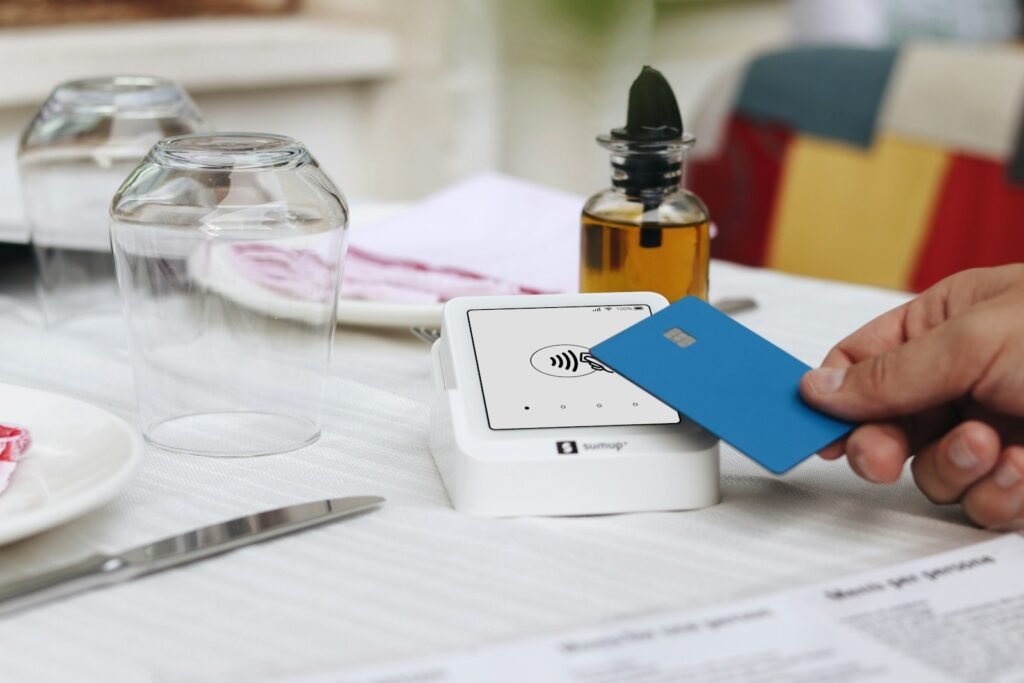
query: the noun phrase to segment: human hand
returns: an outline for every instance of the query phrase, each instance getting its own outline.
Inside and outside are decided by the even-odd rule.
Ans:
[[[905,304],[873,320],[832,348],[820,367],[807,373],[801,381],[801,394],[808,403],[828,413],[864,424],[819,454],[832,461],[846,453],[854,471],[867,480],[880,483],[895,482],[909,457],[916,484],[933,503],[958,503],[976,524],[990,528],[1024,527],[1024,263],[996,268],[968,270],[947,278]]]

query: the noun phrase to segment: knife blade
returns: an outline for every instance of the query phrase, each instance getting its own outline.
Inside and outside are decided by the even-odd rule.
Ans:
[[[0,616],[86,591],[119,583],[228,552],[247,545],[261,542],[371,510],[385,502],[384,498],[376,496],[357,496],[301,503],[256,513],[197,529],[111,555],[98,554],[42,574],[0,585]]]

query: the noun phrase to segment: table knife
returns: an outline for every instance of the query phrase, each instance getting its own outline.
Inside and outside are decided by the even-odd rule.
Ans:
[[[257,543],[374,509],[384,502],[385,498],[374,496],[359,496],[308,502],[265,511],[197,529],[112,555],[98,554],[42,574],[0,585],[0,616],[85,591],[108,586],[224,553],[251,544]]]

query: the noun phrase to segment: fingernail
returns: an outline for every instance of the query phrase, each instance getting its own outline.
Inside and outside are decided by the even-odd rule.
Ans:
[[[997,486],[1004,489],[1009,489],[1014,487],[1021,481],[1022,477],[1017,468],[1011,462],[1005,462],[998,467],[993,476],[993,479]]]
[[[949,458],[956,467],[963,470],[972,470],[978,465],[979,459],[970,449],[965,438],[961,435],[956,435],[952,441],[949,448]]]
[[[835,392],[842,386],[846,373],[846,368],[831,368],[823,367],[812,370],[809,375],[809,381],[814,389],[819,393],[826,394]]]
[[[870,466],[868,465],[867,458],[861,453],[855,452],[849,454],[850,459],[853,460],[855,466],[858,472],[865,478],[875,483],[879,483],[879,481],[872,471]]]
[[[1017,532],[1024,531],[1024,518],[1018,518],[1004,525],[997,526],[992,528],[993,531],[1008,532]]]

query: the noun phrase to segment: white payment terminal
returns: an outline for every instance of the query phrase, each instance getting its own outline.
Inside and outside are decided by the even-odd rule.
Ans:
[[[589,348],[669,305],[657,293],[627,293],[473,297],[452,299],[444,307],[441,338],[431,348],[436,392],[431,419],[430,447],[455,509],[465,513],[484,516],[573,515],[701,508],[719,500],[719,446],[716,438],[591,357]]]

